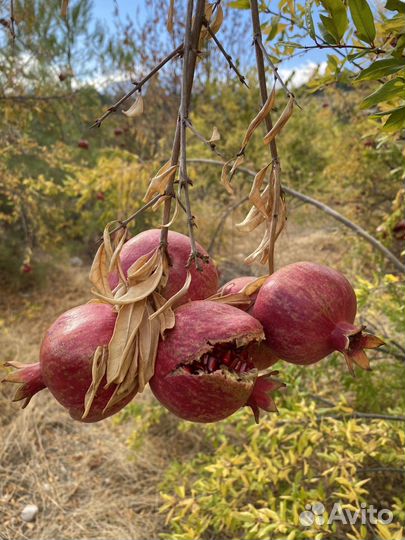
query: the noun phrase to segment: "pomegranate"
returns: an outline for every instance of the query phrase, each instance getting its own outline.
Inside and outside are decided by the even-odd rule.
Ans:
[[[82,149],[89,149],[89,142],[87,140],[83,139],[82,139],[78,142],[77,146]]]
[[[188,237],[177,232],[169,231],[168,236],[168,252],[171,264],[168,282],[161,294],[168,299],[183,287],[187,274],[187,265],[191,250],[190,241]],[[214,263],[210,259],[207,263],[201,259],[202,271],[197,270],[193,263],[189,268],[192,278],[188,293],[180,299],[179,303],[184,303],[190,300],[198,300],[206,298],[216,293],[218,286],[218,274]],[[159,246],[161,230],[157,229],[151,229],[143,232],[126,242],[123,247],[120,255],[122,267],[126,274],[131,265],[142,256],[153,252]],[[118,285],[118,274],[115,272],[110,275],[109,281],[112,289]],[[197,249],[202,256],[208,258],[208,254],[202,246],[197,243]]]
[[[159,344],[154,375],[150,381],[150,386],[157,399],[174,414],[186,420],[197,422],[214,422],[224,419],[245,405],[251,406],[258,421],[259,408],[270,411],[276,410],[270,393],[282,385],[268,376],[258,377],[248,352],[248,345],[263,338],[263,330],[261,324],[251,316],[240,310],[231,306],[206,300],[189,302],[176,310],[176,325]]]
[[[307,262],[300,262],[286,266],[270,276],[260,290],[253,309],[253,314],[263,325],[266,337],[266,342],[272,353],[282,359],[295,364],[306,365],[317,362],[334,351],[339,351],[343,353],[349,368],[353,373],[353,362],[365,369],[369,369],[369,362],[363,348],[377,348],[383,343],[380,339],[370,334],[363,333],[364,327],[353,324],[356,315],[357,303],[354,291],[347,279],[338,271],[324,266]]]
[[[264,340],[263,341],[251,343],[248,347],[250,356],[255,367],[260,370],[263,370],[275,364],[278,360],[277,355],[274,355]],[[223,285],[219,291],[222,295],[238,293],[248,285],[259,279],[254,276],[240,276],[242,277],[237,277]],[[250,305],[242,304],[234,306],[247,312],[252,315],[254,303],[258,295],[258,291],[251,296],[252,301]]]
[[[66,408],[74,419],[86,422],[95,422],[103,419],[117,412],[131,400],[133,395],[127,396],[106,412],[103,411],[115,389],[115,385],[105,388],[105,378],[100,384],[87,417],[82,419],[85,395],[92,381],[92,359],[97,347],[107,345],[111,338],[116,318],[116,313],[109,305],[98,303],[92,303],[76,307],[62,314],[51,326],[48,330],[41,345],[40,362],[33,364],[10,364],[20,369],[6,377],[5,381],[21,383],[14,398],[15,401],[25,399],[25,407],[33,395],[47,387],[58,402]]]

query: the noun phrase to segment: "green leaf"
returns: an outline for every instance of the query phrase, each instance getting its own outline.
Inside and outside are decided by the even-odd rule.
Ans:
[[[228,7],[231,7],[235,9],[250,9],[250,0],[235,0],[228,3]]]
[[[310,37],[314,40],[316,40],[316,36],[314,24],[311,11],[312,9],[313,0],[306,0],[305,7],[305,14],[306,26],[307,26]]]
[[[385,9],[389,10],[390,11],[397,11],[400,13],[405,13],[405,3],[400,0],[387,0],[385,7]]]
[[[346,7],[342,0],[321,0],[321,2],[324,7],[330,15],[331,23],[327,23],[326,28],[337,40],[339,43],[348,27],[348,23],[349,23],[346,11]],[[332,24],[334,29],[333,32],[331,30]]]
[[[397,72],[402,69],[405,65],[405,58],[389,58],[382,60],[378,60],[374,62],[369,66],[362,71],[356,76],[355,80],[359,81],[364,80],[374,80],[391,75]]]
[[[399,131],[405,127],[405,106],[404,106],[397,109],[393,112],[391,114],[383,126],[383,130],[389,132],[394,132]]]
[[[405,79],[399,77],[394,79],[387,82],[371,94],[364,99],[361,105],[361,108],[369,108],[374,106],[381,102],[385,101],[385,102],[400,96],[405,96]]]
[[[366,0],[349,0],[349,6],[352,18],[357,31],[358,38],[367,43],[373,44],[376,35],[376,31],[372,12]]]
[[[333,19],[322,14],[320,14],[320,18],[322,22],[319,26],[321,30],[322,35],[325,41],[330,44],[337,44],[339,41],[337,30],[333,22]]]

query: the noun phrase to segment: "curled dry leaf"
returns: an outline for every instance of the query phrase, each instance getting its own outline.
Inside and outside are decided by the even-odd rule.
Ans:
[[[181,289],[176,293],[168,300],[156,311],[151,315],[151,319],[152,319],[160,315],[165,310],[169,308],[173,305],[187,293],[189,289],[191,282],[192,277],[190,271],[187,271],[187,274],[185,282]]]
[[[236,305],[238,306],[242,304],[246,304],[247,305],[251,303],[250,297],[245,294],[241,292],[223,295],[220,292],[208,298],[208,300],[212,301],[226,304],[231,305]]]
[[[223,23],[224,17],[223,9],[221,4],[217,4],[217,6],[214,19],[212,19],[212,15],[211,14],[211,19],[209,24],[210,26],[211,31],[215,34],[218,32],[221,27]]]
[[[171,165],[170,159],[158,172],[156,176],[152,178],[146,193],[143,200],[146,203],[153,199],[154,196],[158,194],[164,195],[166,189],[168,185],[172,179],[177,169],[177,165]]]
[[[257,208],[256,206],[253,206],[248,213],[243,221],[235,225],[240,231],[245,232],[250,232],[257,228],[260,224],[264,222],[266,218],[263,215]],[[271,195],[269,197],[270,189],[268,184],[261,194],[260,197],[264,205],[268,208],[269,199],[273,199]]]
[[[257,128],[265,119],[268,114],[269,114],[275,103],[275,88],[274,86],[271,93],[268,97],[262,108],[256,116],[251,122],[245,134],[241,147],[241,152],[243,152],[250,140],[253,134]]]
[[[249,265],[258,260],[262,264],[268,263],[270,240],[270,228],[266,227],[262,240],[259,246],[245,259],[245,263]],[[274,241],[276,241],[283,229],[286,217],[286,207],[284,199],[281,196],[280,201],[279,214],[278,218],[277,223],[276,233]]]
[[[104,242],[103,242],[98,249],[90,270],[89,278],[92,284],[94,285],[96,292],[100,294],[105,297],[112,298],[112,292],[109,284],[108,277],[109,259],[108,259]]]
[[[81,418],[86,418],[90,411],[95,396],[97,392],[101,382],[105,376],[107,364],[107,360],[108,352],[106,347],[98,346],[95,352],[92,363],[92,381],[90,386],[87,391],[85,396],[84,407],[84,412]]]
[[[249,200],[252,204],[264,217],[266,219],[268,218],[267,205],[267,201],[263,200],[261,196],[261,188],[269,167],[270,163],[264,167],[255,175],[251,190],[249,196]]]
[[[236,159],[232,159],[224,163],[222,170],[220,182],[225,188],[229,194],[233,194],[234,190],[230,183],[234,174],[239,166],[243,163],[245,158],[243,154],[236,156]],[[231,162],[233,164],[230,168]],[[228,172],[229,166],[230,170]]]
[[[166,26],[169,33],[171,34],[173,33],[174,25],[174,0],[170,0],[169,9],[168,13]]]
[[[281,115],[270,131],[266,134],[263,140],[265,144],[269,144],[281,131],[291,116],[293,112],[294,106],[294,99],[291,95],[287,104]]]
[[[144,112],[144,106],[142,94],[138,93],[134,101],[127,111],[123,111],[125,110],[121,111],[128,117],[132,117],[131,118],[139,116]]]
[[[175,202],[175,206],[172,218],[170,220],[168,223],[159,225],[159,228],[164,228],[162,227],[170,228],[173,224],[177,218],[179,210],[179,207],[178,200],[176,197]]]
[[[213,144],[219,141],[221,138],[218,128],[215,126],[214,125],[213,131],[211,137],[208,142],[211,144]]]

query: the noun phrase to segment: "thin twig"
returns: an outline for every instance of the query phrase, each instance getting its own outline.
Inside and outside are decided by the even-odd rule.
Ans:
[[[20,102],[29,101],[42,101],[61,100],[65,100],[73,97],[79,93],[79,90],[71,93],[65,94],[45,96],[29,96],[19,95],[21,96],[16,95],[0,96],[0,101],[22,101]]]
[[[286,93],[287,97],[291,97],[294,98],[295,103],[296,101],[295,95],[287,88],[287,87],[280,75],[279,72],[278,68],[276,67],[264,46],[261,39],[257,41],[259,46],[260,47],[265,58],[268,63],[274,74],[274,76],[279,82],[282,87]]]
[[[237,67],[234,63],[231,56],[228,54],[214,32],[212,30],[208,22],[204,17],[203,24],[207,29],[208,32],[220,51],[227,61],[230,69],[232,69],[236,74],[238,78],[242,84],[249,88],[248,83],[247,85],[246,79],[240,72]]]
[[[134,82],[134,88],[132,89],[121,98],[113,105],[108,108],[107,111],[90,126],[91,128],[96,127],[100,127],[103,121],[114,112],[116,112],[119,106],[122,104],[131,96],[136,92],[141,90],[145,83],[150,79],[166,64],[171,60],[182,53],[183,45],[180,45],[170,53],[158,64],[139,82]]]
[[[269,274],[274,273],[274,252],[277,229],[278,217],[280,206],[281,184],[280,180],[281,170],[275,137],[270,141],[270,148],[272,159],[272,171],[274,175],[273,187],[271,184],[273,175],[269,175],[269,189],[273,188],[273,205],[271,214],[271,218],[269,226],[269,255],[268,262]],[[268,98],[264,65],[263,52],[260,46],[262,39],[258,5],[257,0],[251,0],[250,4],[256,56],[256,60],[262,105],[264,105]],[[271,130],[273,126],[270,113],[265,117],[267,132]]]
[[[186,119],[186,125],[198,139],[208,146],[217,156],[222,158],[225,161],[227,161],[226,157],[216,148],[216,144],[212,143],[208,140],[194,127],[189,119]]]
[[[159,194],[152,199],[147,203],[127,218],[125,220],[118,222],[120,223],[117,227],[110,231],[110,235],[111,235],[123,228],[125,228],[131,221],[135,220],[138,216],[151,207],[163,196]]]
[[[193,1],[189,0],[187,8],[186,27],[184,43],[183,65],[181,89],[181,95],[179,121],[180,125],[180,160],[179,175],[178,198],[180,199],[182,190],[184,191],[185,207],[186,207],[188,231],[191,247],[191,252],[189,262],[190,264],[192,259],[197,269],[201,270],[194,234],[194,217],[192,213],[189,192],[189,180],[187,170],[187,135],[186,124],[188,117],[189,104],[187,98],[187,85],[189,60],[191,41],[191,29],[193,9]]]
[[[14,8],[14,1],[12,0],[10,0],[10,31],[13,42],[15,41],[16,36],[15,27]]]
[[[342,58],[348,59],[350,63],[361,71],[363,70],[363,67],[355,61],[349,58],[338,48],[334,45],[330,45],[319,35],[315,33],[315,43],[318,44],[318,40],[322,44],[330,47]],[[271,14],[284,20],[309,32],[308,27],[304,25],[299,25],[297,20],[280,13],[275,12],[266,7],[264,10],[265,13]]]
[[[385,54],[388,52],[380,48],[376,47],[359,46],[351,44],[335,44],[333,45],[325,43],[326,44],[305,45],[301,45],[297,48],[305,50],[316,49],[327,49],[331,48],[335,50],[338,49],[354,49],[363,50],[371,52],[375,52],[377,54]]]
[[[370,244],[392,263],[399,272],[405,273],[405,266],[397,257],[375,238],[361,227],[327,205],[315,199],[287,186],[283,185],[283,191],[288,194],[323,211],[353,231],[359,236],[366,240]],[[189,159],[189,163],[200,163],[211,164],[223,167],[223,162],[216,160],[200,158],[202,159]],[[248,168],[240,167],[237,170],[254,177],[256,173]]]
[[[191,32],[190,37],[190,48],[188,56],[188,60],[186,83],[185,102],[188,109],[190,101],[196,63],[198,44],[201,31],[205,8],[205,0],[197,0],[197,4],[194,19],[193,25],[186,28],[185,32]],[[176,129],[172,148],[171,165],[178,165],[180,153],[180,110],[179,117],[176,125]],[[170,218],[171,198],[174,193],[173,187],[174,177],[167,187],[165,194],[172,196],[164,202],[163,215],[163,223],[168,223]],[[166,250],[168,237],[168,227],[162,227],[161,234],[161,244]]]

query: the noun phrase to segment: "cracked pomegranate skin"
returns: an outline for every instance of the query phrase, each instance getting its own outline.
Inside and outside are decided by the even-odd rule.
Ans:
[[[109,305],[93,303],[76,307],[62,314],[49,328],[42,342],[40,356],[41,375],[43,383],[50,391],[58,402],[67,409],[74,419],[80,420],[84,410],[84,398],[92,380],[92,358],[97,347],[107,345],[112,335],[117,314]],[[89,413],[83,422],[93,422],[98,421],[116,413],[131,400],[133,396],[128,396],[118,403],[107,414],[102,412],[115,388],[115,384],[107,389],[103,388],[106,381],[102,381]]]
[[[162,293],[164,297],[168,299],[180,290],[183,286],[187,276],[187,266],[191,250],[189,237],[170,230],[168,236],[168,253],[172,264],[169,275],[168,282]],[[198,271],[192,263],[189,268],[192,278],[190,286],[186,295],[182,297],[176,305],[180,305],[190,300],[198,300],[207,298],[217,292],[219,282],[217,269],[211,258],[208,263],[200,260],[202,271]],[[125,243],[122,249],[120,258],[125,275],[129,268],[138,258],[155,250],[160,244],[161,229],[153,229],[142,232]],[[115,271],[108,279],[112,290],[118,285],[118,275]],[[204,256],[208,256],[208,252],[197,242],[197,250]]]
[[[266,337],[266,343],[272,352],[280,358],[289,362],[303,365],[315,363],[334,351],[344,349],[345,332],[357,329],[353,325],[357,307],[356,296],[350,283],[340,272],[322,265],[306,262],[299,262],[282,268],[270,276],[260,290],[253,309],[253,315],[262,323]]]
[[[266,344],[265,339],[259,343],[253,343],[249,348],[253,363],[258,370],[263,370],[274,365],[278,361],[278,357],[272,353],[272,352]],[[258,279],[256,276],[241,276],[233,279],[223,285],[219,291],[222,295],[239,293],[243,288],[252,283]],[[252,301],[250,305],[241,304],[234,306],[252,315],[254,304],[258,294],[257,292],[251,296]]]
[[[256,378],[256,374],[238,379],[221,370],[196,376],[185,372],[179,367],[201,357],[201,355],[212,350],[212,344],[232,341],[250,336],[250,341],[263,336],[262,326],[257,320],[244,312],[228,305],[206,301],[193,301],[176,309],[176,325],[159,344],[154,375],[150,381],[150,386],[155,396],[163,405],[180,418],[196,422],[213,422],[221,420],[229,416],[247,403],[252,393]]]

